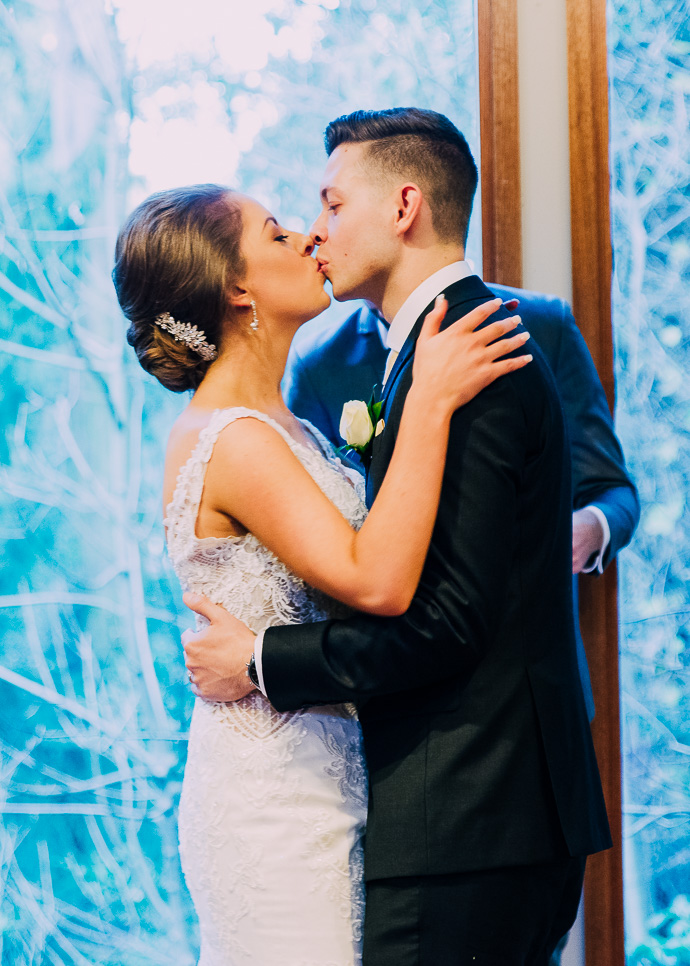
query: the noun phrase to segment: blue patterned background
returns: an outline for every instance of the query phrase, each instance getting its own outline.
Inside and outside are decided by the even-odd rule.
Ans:
[[[473,4],[394,0],[224,0],[112,0],[0,1],[0,352],[3,431],[0,437],[0,620],[0,957],[3,965],[192,966],[198,949],[192,909],[179,869],[175,819],[191,704],[180,655],[179,630],[189,624],[164,553],[160,503],[163,449],[169,426],[183,403],[142,373],[128,348],[109,277],[116,230],[130,208],[154,189],[205,180],[234,184],[267,204],[293,228],[306,228],[317,210],[317,186],[324,160],[321,134],[329,119],[350,109],[410,103],[431,106],[450,115],[477,147]],[[471,246],[477,260],[478,219]]]
[[[614,250],[614,314],[617,390],[617,426],[642,500],[642,518],[636,537],[620,560],[622,730],[624,779],[626,942],[628,963],[675,965],[690,964],[690,544],[690,510],[687,500],[690,464],[690,8],[685,0],[608,0],[609,26],[613,238]]]
[[[3,429],[1,444],[0,681],[0,945],[2,966],[53,964],[192,964],[197,950],[191,908],[179,871],[174,816],[184,757],[189,697],[180,668],[179,629],[187,624],[163,550],[159,500],[163,441],[181,403],[147,378],[130,358],[109,281],[114,235],[127,210],[158,187],[208,179],[236,184],[276,210],[294,228],[306,227],[315,209],[315,187],[323,160],[321,133],[330,117],[354,108],[418,102],[448,113],[477,145],[473,4],[393,0],[257,0],[253,3],[70,0],[0,3],[0,350]],[[677,965],[690,963],[690,650],[690,520],[686,503],[690,425],[688,337],[690,298],[689,173],[690,25],[684,0],[609,0],[614,253],[614,298],[619,431],[643,501],[643,518],[633,545],[621,558],[621,674],[623,709],[627,963]],[[478,261],[478,211],[471,247]]]

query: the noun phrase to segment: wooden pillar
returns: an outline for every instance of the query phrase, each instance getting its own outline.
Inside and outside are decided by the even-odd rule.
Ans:
[[[607,49],[606,44],[606,0],[565,0],[567,7],[573,293],[573,311],[591,352],[611,406],[614,398],[614,384],[611,309],[611,266]],[[517,17],[517,0],[478,0],[478,20],[482,203],[483,276],[490,281],[520,287],[522,279]],[[580,579],[580,614],[597,710],[593,731],[615,847],[589,860],[585,891],[586,966],[624,966],[624,949],[621,826],[621,786],[618,659],[617,580],[614,563],[600,578],[584,577]]]
[[[478,48],[480,117],[483,278],[499,284],[520,287],[522,283],[521,199],[518,82],[517,0],[478,0]]]
[[[611,249],[607,48],[606,39],[606,0],[567,0],[573,299],[574,315],[588,344],[612,408],[614,401],[614,380],[611,301],[612,253]],[[589,859],[585,892],[586,959],[588,966],[624,966],[624,958],[619,671],[617,596],[617,577],[614,563],[601,578],[580,577],[580,609],[581,627],[588,657],[596,707],[593,733],[615,848]]]

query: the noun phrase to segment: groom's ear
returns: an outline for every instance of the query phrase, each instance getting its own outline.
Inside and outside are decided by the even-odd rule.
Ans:
[[[410,229],[419,224],[420,216],[425,203],[423,194],[419,186],[413,182],[408,182],[399,188],[397,194],[397,209],[395,223],[396,233],[401,236],[408,233]]]

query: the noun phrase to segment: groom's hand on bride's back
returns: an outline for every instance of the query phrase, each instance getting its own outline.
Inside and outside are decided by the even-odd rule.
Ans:
[[[255,635],[242,623],[221,606],[213,603],[202,595],[186,592],[182,598],[186,606],[209,621],[209,625],[196,632],[190,630],[183,633],[182,642],[190,684],[195,695],[210,701],[228,702],[238,700],[254,689],[247,675],[247,666],[254,649]]]

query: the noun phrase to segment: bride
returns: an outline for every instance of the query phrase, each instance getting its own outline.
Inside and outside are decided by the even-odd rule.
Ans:
[[[530,359],[498,359],[525,341],[526,332],[494,344],[517,324],[517,317],[472,331],[498,309],[499,301],[486,303],[439,334],[446,305],[440,301],[427,317],[416,351],[413,387],[408,394],[393,461],[374,506],[367,517],[360,474],[343,465],[325,439],[312,425],[293,416],[285,405],[279,388],[291,340],[299,327],[330,304],[309,237],[284,230],[258,202],[216,185],[200,185],[157,193],[135,209],[119,233],[113,277],[119,302],[130,324],[127,337],[144,369],[172,391],[194,393],[169,435],[164,474],[165,522],[169,555],[183,588],[207,595],[258,632],[273,624],[311,621],[343,615],[350,608],[381,614],[404,613],[416,588],[435,521],[451,414],[497,377]],[[278,714],[259,691],[232,705],[195,701],[179,815],[180,852],[185,876],[201,926],[201,966],[357,966],[363,914],[362,849],[368,791],[358,723],[352,706],[328,706]]]

